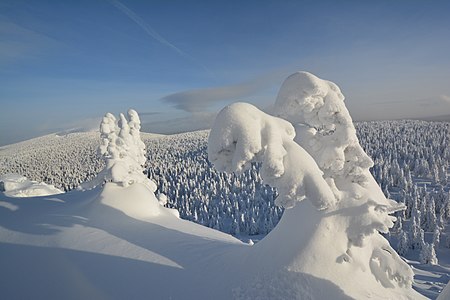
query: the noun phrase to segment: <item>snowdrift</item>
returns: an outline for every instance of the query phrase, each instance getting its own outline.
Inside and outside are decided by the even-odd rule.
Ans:
[[[11,197],[22,197],[45,196],[49,195],[60,194],[64,192],[60,190],[51,185],[41,182],[31,181],[25,177],[17,174],[6,174],[1,176],[0,177],[0,191]]]
[[[107,183],[104,187],[86,191],[76,191],[51,197],[15,198],[0,196],[0,252],[2,253],[0,283],[2,298],[9,299],[196,299],[209,299],[224,292],[222,299],[230,299],[231,281],[230,272],[223,272],[223,269],[232,268],[242,261],[238,252],[249,247],[229,235],[180,219],[170,210],[160,207],[152,192],[143,184],[137,183],[125,188],[115,183]]]
[[[263,179],[278,188],[280,196],[276,204],[284,206],[286,210],[279,224],[266,238],[254,245],[245,244],[229,235],[180,219],[174,211],[161,206],[154,194],[154,186],[142,173],[143,144],[137,139],[140,123],[137,114],[129,110],[128,121],[122,114],[118,123],[110,113],[106,115],[101,125],[102,143],[100,150],[106,161],[106,167],[99,177],[79,190],[64,194],[23,199],[0,195],[0,250],[2,254],[0,286],[4,298],[125,299],[274,299],[418,299],[423,296],[411,289],[413,271],[397,254],[380,234],[393,225],[394,218],[388,214],[402,208],[385,197],[368,172],[371,161],[360,148],[338,87],[307,72],[293,74],[283,85],[276,103],[284,102],[277,114],[286,120],[268,115],[251,105],[243,103],[234,104],[221,111],[211,131],[208,152],[210,160],[220,169],[237,172],[244,170],[254,161],[263,162]],[[305,110],[309,114],[292,120],[287,112],[300,114]],[[293,110],[299,104],[303,109]],[[335,163],[331,157],[340,158]]]

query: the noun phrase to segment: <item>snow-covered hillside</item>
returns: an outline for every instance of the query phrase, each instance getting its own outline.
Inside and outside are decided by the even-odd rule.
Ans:
[[[259,165],[255,164],[252,169],[240,175],[228,174],[216,171],[207,159],[206,151],[208,131],[199,131],[167,136],[162,136],[140,133],[147,147],[147,169],[150,177],[157,183],[158,191],[168,195],[168,206],[179,210],[181,217],[228,233],[246,235],[265,235],[278,223],[283,211],[274,205],[274,200],[277,194],[274,189],[263,184],[260,177]],[[448,139],[449,123],[414,121],[378,121],[356,123],[357,134],[361,144],[376,164],[371,171],[385,193],[392,198],[406,203],[409,213],[412,206],[404,199],[413,197],[414,186],[422,193],[427,194],[426,199],[440,197],[440,186],[444,187],[443,191],[448,191],[450,187],[449,180],[445,182],[434,180],[431,170],[448,168],[450,157]],[[92,179],[105,165],[95,149],[100,145],[99,133],[73,133],[62,136],[51,135],[0,148],[0,174],[17,173],[39,182],[43,181],[62,189],[73,189],[81,182]],[[405,186],[402,179],[409,172],[413,183]],[[420,165],[425,165],[426,174]],[[424,182],[428,187],[423,190]]]
[[[309,256],[296,261],[295,266],[288,264],[289,254],[304,253],[301,245],[311,238],[307,230],[293,236],[285,234],[291,227],[305,227],[285,217],[276,230],[254,248],[263,250],[248,250],[249,246],[229,237],[178,219],[167,209],[158,216],[146,213],[146,198],[154,199],[152,190],[128,191],[135,201],[126,204],[121,200],[121,190],[108,184],[103,191],[77,192],[45,198],[38,198],[37,202],[48,208],[48,214],[44,213],[34,221],[23,222],[30,226],[56,228],[63,236],[72,234],[55,221],[55,206],[61,206],[60,215],[79,216],[82,223],[91,231],[90,220],[98,217],[108,223],[105,218],[98,216],[105,207],[112,208],[127,216],[160,226],[161,232],[173,227],[184,235],[192,231],[201,230],[200,236],[210,239],[213,235],[218,243],[211,249],[188,238],[185,243],[195,248],[199,246],[211,251],[212,255],[232,241],[229,252],[220,252],[225,258],[218,261],[217,270],[226,265],[254,280],[235,276],[238,280],[229,280],[227,271],[222,272],[224,277],[218,276],[224,283],[209,281],[213,285],[220,284],[222,288],[205,289],[205,295],[215,295],[219,290],[238,299],[269,293],[271,299],[277,298],[281,299],[313,296],[318,297],[316,285],[329,285],[322,278],[337,282],[343,273],[338,273],[328,278],[321,271],[320,263],[314,267]],[[147,175],[156,181],[158,194],[163,191],[168,197],[167,207],[177,208],[183,218],[242,237],[259,233],[259,238],[271,231],[283,214],[283,209],[274,205],[275,201],[289,207],[291,202],[282,200],[283,191],[265,185],[262,181],[265,163],[251,163],[248,170],[239,175],[228,174],[215,171],[206,157],[206,140],[209,132],[204,131],[171,136],[141,135],[148,148]],[[411,215],[419,206],[423,216],[431,216],[431,210],[421,206],[438,196],[448,196],[447,172],[449,154],[447,142],[449,124],[412,121],[357,123],[358,135],[362,145],[376,162],[372,172],[386,194],[406,204],[407,210],[399,215],[405,220],[402,228],[395,227],[390,238],[396,248],[400,244],[399,236],[412,234]],[[97,133],[72,133],[65,135],[52,135],[13,145],[0,148],[0,174],[11,173],[25,174],[33,179],[54,184],[67,190],[73,189],[82,182],[93,178],[105,165],[95,150],[100,143]],[[36,208],[16,199],[3,198],[0,209],[6,221],[13,211],[20,219],[25,209],[30,213],[26,218],[31,220],[36,219],[32,212]],[[443,269],[442,277],[435,281],[442,283],[429,290],[430,285],[425,281],[436,273],[434,268],[433,273],[422,270],[416,270],[424,283],[420,291],[431,297],[436,297],[449,270]],[[340,224],[339,218],[323,218],[314,213],[314,209],[303,203],[291,219],[315,216],[317,220],[312,224]],[[47,245],[71,249],[70,243],[60,243],[61,237],[49,234],[38,246]],[[449,210],[445,201],[435,201],[436,220],[443,217],[447,221]],[[275,245],[285,244],[289,252],[277,250],[272,264],[262,263],[264,257],[272,256]],[[5,231],[12,240],[6,243],[23,243],[31,237]],[[347,295],[360,295],[361,290],[355,291],[350,283],[338,282]],[[141,257],[150,244],[140,241],[141,237],[136,236],[137,245],[145,245],[144,249],[130,251]],[[446,231],[446,222],[440,221],[441,247],[445,247]],[[416,217],[424,230],[429,229],[431,217]],[[330,286],[321,295],[326,298],[342,293]],[[420,248],[402,253],[417,261]],[[191,271],[214,275],[203,269],[210,261],[203,266],[201,262]],[[88,251],[95,242],[90,241],[75,250]],[[424,240],[417,245],[431,244],[431,236],[425,231]],[[297,287],[289,287],[281,294],[279,287],[297,282]],[[128,248],[124,246],[124,251],[115,249],[119,256],[135,259],[124,254]],[[108,238],[97,235],[106,242],[94,249],[103,248],[109,243]],[[381,263],[384,252],[377,254],[380,261],[380,271],[387,267]],[[314,251],[315,255],[324,258],[332,254]],[[317,274],[319,278],[309,278],[303,270]],[[79,266],[89,273],[99,273],[90,267]],[[332,177],[334,168],[331,164],[325,175]],[[378,290],[369,284],[368,290],[378,296]],[[320,143],[330,143],[328,132]],[[340,257],[346,261],[354,256],[348,253]],[[322,169],[321,157],[312,155]],[[18,220],[12,227],[22,231]],[[160,252],[168,251],[163,241]],[[342,192],[342,183],[338,183],[338,194]],[[181,280],[187,280],[184,276],[172,275]],[[269,282],[266,289],[256,288]],[[397,274],[391,269],[388,278]],[[277,274],[278,280],[273,281],[273,273]],[[68,222],[72,228],[78,222]],[[150,255],[148,260],[154,262],[155,258]],[[407,245],[406,249],[414,247],[412,243]],[[414,192],[416,201],[410,200]],[[86,233],[82,229],[76,236]],[[169,294],[156,294],[168,298]],[[111,288],[105,293],[115,293]],[[187,254],[186,262],[192,258]],[[289,272],[279,266],[288,267]],[[157,233],[158,241],[162,233]],[[358,241],[353,246],[360,247]],[[441,250],[438,255],[445,256]],[[318,245],[321,239],[315,239]],[[345,235],[338,240],[345,240]],[[79,207],[73,203],[81,203]],[[432,129],[432,135],[427,133]],[[307,284],[310,290],[305,290]],[[302,191],[297,190],[293,195]],[[294,123],[298,120],[289,120]]]

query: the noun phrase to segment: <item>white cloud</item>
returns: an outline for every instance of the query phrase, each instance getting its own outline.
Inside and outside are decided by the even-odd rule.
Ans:
[[[175,108],[189,112],[193,112],[206,111],[213,104],[221,102],[233,102],[269,89],[276,84],[277,86],[283,77],[280,72],[275,72],[256,78],[256,79],[233,85],[209,88],[189,90],[176,93],[165,96],[161,100],[173,105]]]
[[[438,99],[439,97],[442,101],[447,103],[450,104],[450,96],[443,94],[438,97]]]

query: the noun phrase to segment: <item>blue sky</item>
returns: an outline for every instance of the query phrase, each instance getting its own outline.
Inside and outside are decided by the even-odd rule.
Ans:
[[[118,113],[132,107],[141,113],[145,132],[176,132],[207,127],[218,110],[228,103],[239,101],[251,102],[262,108],[270,107],[284,78],[298,70],[306,70],[338,84],[346,97],[346,102],[354,120],[428,117],[450,114],[450,1],[163,1],[101,0],[60,1],[0,0],[0,146],[47,133],[73,128],[92,128],[97,126],[101,116],[108,112]]]

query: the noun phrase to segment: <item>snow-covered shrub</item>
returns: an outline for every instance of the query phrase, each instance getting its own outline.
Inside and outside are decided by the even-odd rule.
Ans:
[[[167,197],[164,193],[160,193],[157,195],[158,201],[161,204],[159,205],[165,206],[167,203]]]

